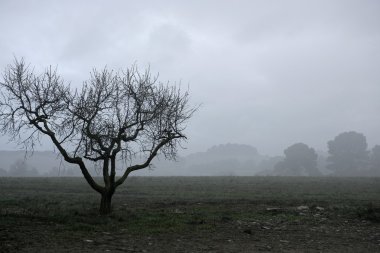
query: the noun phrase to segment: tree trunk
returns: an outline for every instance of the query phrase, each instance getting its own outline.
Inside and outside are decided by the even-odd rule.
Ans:
[[[104,192],[106,193],[102,193],[101,198],[100,208],[99,211],[101,215],[106,215],[110,214],[112,210],[111,207],[111,202],[113,194],[113,192]]]

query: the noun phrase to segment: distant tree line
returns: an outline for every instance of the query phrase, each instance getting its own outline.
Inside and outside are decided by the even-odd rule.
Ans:
[[[8,170],[4,169],[5,168],[0,168],[0,177],[36,177],[40,176],[55,177],[60,176],[67,177],[80,176],[80,172],[78,170],[71,167],[67,168],[61,167],[63,168],[53,167],[49,170],[49,171],[42,174],[34,167],[30,166],[25,159],[17,159],[14,163],[10,165]]]
[[[14,163],[10,165],[9,170],[3,169],[5,168],[0,168],[0,176],[19,177],[35,177],[39,176],[39,174],[38,170],[34,167],[30,167],[25,160],[21,159],[19,159],[14,162]]]
[[[380,176],[380,145],[376,145],[369,151],[366,138],[362,133],[358,133],[354,131],[341,133],[327,143],[328,149],[328,153],[326,169],[330,170],[330,175],[335,176]],[[274,167],[272,175],[283,176],[318,176],[323,174],[317,169],[317,162],[318,156],[314,149],[309,147],[303,143],[297,143],[290,146],[284,150],[285,158],[277,163]]]
[[[157,175],[216,176],[226,176],[230,175],[245,176],[251,176],[255,175],[262,176],[322,176],[326,175],[335,176],[380,176],[380,145],[376,145],[369,150],[366,138],[363,134],[351,131],[342,133],[338,135],[333,139],[327,142],[328,152],[317,152],[306,144],[302,143],[296,143],[291,145],[284,150],[284,156],[277,156],[273,157],[260,155],[256,148],[248,145],[236,144],[225,144],[212,147],[205,152],[194,153],[186,157],[180,157],[177,163],[171,163],[162,159],[156,163],[157,167],[157,171],[162,173]],[[51,168],[38,171],[35,167],[42,169],[37,166],[28,164],[28,160],[22,159],[15,159],[14,163],[0,169],[0,176],[9,176],[14,177],[27,176],[31,177],[36,176],[61,177],[81,176],[79,170],[71,166],[62,166],[52,163]],[[99,173],[95,169],[94,172]]]

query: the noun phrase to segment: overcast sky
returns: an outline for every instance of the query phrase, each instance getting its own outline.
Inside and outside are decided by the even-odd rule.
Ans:
[[[23,57],[37,69],[52,65],[56,66],[63,77],[74,85],[81,86],[93,67],[125,68],[136,62],[141,69],[151,65],[151,71],[160,73],[160,80],[181,83],[185,88],[190,87],[191,101],[194,105],[202,103],[201,107],[190,123],[187,131],[189,139],[182,154],[205,150],[214,144],[229,143],[249,144],[257,147],[260,153],[272,155],[282,154],[283,149],[297,142],[303,142],[318,150],[327,150],[326,142],[342,132],[353,130],[363,133],[367,138],[370,147],[380,142],[380,1],[357,0],[327,1],[220,1],[93,1],[66,1],[0,0],[0,67],[2,71],[12,61],[14,56]],[[12,149],[14,145],[7,144],[7,138],[1,137],[0,149]]]

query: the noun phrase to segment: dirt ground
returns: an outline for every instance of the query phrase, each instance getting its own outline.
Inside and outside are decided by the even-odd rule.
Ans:
[[[40,184],[31,183],[28,187],[14,186],[14,182],[2,184],[1,191],[0,252],[380,252],[380,212],[378,197],[378,181],[363,181],[352,185],[356,190],[356,195],[352,195],[352,189],[342,184],[332,182],[336,189],[329,195],[329,189],[323,189],[319,193],[306,187],[321,186],[326,183],[314,182],[314,186],[306,179],[296,179],[305,181],[303,193],[296,196],[289,188],[283,187],[281,192],[287,191],[288,198],[279,197],[280,191],[273,189],[263,198],[263,194],[247,198],[244,191],[244,182],[237,179],[228,186],[236,192],[217,199],[206,197],[222,189],[226,190],[228,181],[217,181],[210,185],[210,181],[200,190],[199,185],[184,180],[180,185],[189,190],[186,196],[177,192],[168,198],[163,196],[169,195],[171,184],[163,179],[162,195],[157,193],[159,180],[138,179],[129,190],[115,197],[114,213],[107,217],[97,215],[95,199],[91,192],[81,191],[76,183],[46,195],[41,194],[49,190]],[[139,191],[140,182],[151,187]],[[257,179],[251,179],[253,184],[260,185]],[[262,183],[262,187],[269,187],[267,183]],[[337,197],[330,197],[338,192]],[[281,184],[292,184],[291,180],[286,183]]]

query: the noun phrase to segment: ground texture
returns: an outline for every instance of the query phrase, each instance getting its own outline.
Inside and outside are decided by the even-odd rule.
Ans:
[[[380,252],[380,178],[297,178],[263,177],[207,177],[197,178],[171,177],[163,178],[131,177],[113,198],[113,214],[105,217],[97,214],[100,197],[90,189],[82,179],[58,178],[0,178],[0,252]]]

